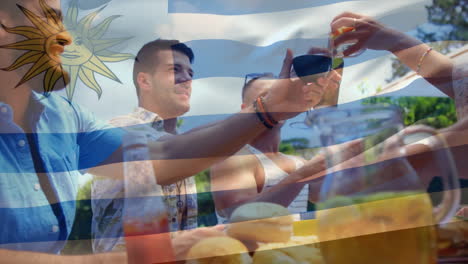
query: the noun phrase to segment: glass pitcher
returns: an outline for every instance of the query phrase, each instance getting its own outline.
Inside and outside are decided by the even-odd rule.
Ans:
[[[454,214],[460,200],[457,174],[450,152],[444,148],[445,143],[435,130],[427,127],[404,129],[401,120],[401,115],[397,107],[377,106],[339,106],[312,111],[308,116],[309,122],[318,129],[327,160],[327,174],[321,188],[319,208],[317,212],[319,238],[321,242],[321,249],[327,264],[365,264],[369,263],[390,264],[421,264],[436,263],[436,244],[435,225],[450,218]],[[408,150],[417,147],[426,149],[424,161],[432,168],[428,172],[444,178],[446,191],[442,202],[434,211],[431,200],[423,183],[421,172],[428,173],[423,166],[414,168],[407,158]],[[434,145],[440,147],[435,151],[430,151]]]

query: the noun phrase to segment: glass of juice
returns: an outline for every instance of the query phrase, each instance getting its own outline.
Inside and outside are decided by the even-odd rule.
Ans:
[[[339,28],[337,31],[330,33],[329,40],[330,41],[329,45],[330,53],[336,58],[352,57],[356,57],[362,54],[365,50],[366,49],[361,49],[353,53],[346,56],[344,55],[344,51],[345,51],[349,48],[357,43],[357,40],[350,40],[338,46],[334,46],[334,40],[340,36],[349,32],[351,32],[355,31],[355,27],[344,27],[346,26]]]
[[[437,251],[434,225],[453,216],[459,203],[457,174],[450,154],[444,147],[445,143],[435,130],[427,127],[416,127],[404,129],[399,108],[379,105],[368,106],[342,105],[317,110],[309,116],[319,131],[327,163],[327,172],[321,189],[317,215],[317,229],[321,250],[327,264],[364,264],[368,263],[391,264],[435,264]],[[426,191],[427,177],[440,176],[444,179],[446,191],[442,202],[434,213],[432,202]],[[412,155],[416,153],[423,156],[415,163]],[[433,146],[438,146],[436,151]]]
[[[174,263],[175,259],[172,244],[168,220],[167,208],[163,200],[163,194],[161,186],[157,184],[151,159],[149,153],[146,135],[141,132],[136,133],[130,133],[124,137],[124,145],[123,149],[124,161],[124,173],[125,195],[123,215],[123,226],[126,244],[128,263],[133,264]]]
[[[147,219],[149,222],[144,222],[140,219],[134,220],[127,219],[124,223],[124,229],[128,261],[130,263],[170,263],[176,261],[173,252],[171,238],[169,231],[167,216],[161,215],[157,218],[153,219]]]

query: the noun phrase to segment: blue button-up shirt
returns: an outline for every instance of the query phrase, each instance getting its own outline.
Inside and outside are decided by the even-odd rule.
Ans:
[[[45,97],[33,92],[27,113],[27,119],[32,133],[28,134],[13,122],[13,113],[11,107],[0,101],[0,248],[18,250],[36,251],[52,253],[59,253],[63,247],[70,232],[75,217],[76,197],[80,170],[96,166],[111,156],[119,147],[121,143],[122,131],[116,128],[112,129],[106,124],[96,121],[92,114],[82,109],[78,106],[55,94]]]

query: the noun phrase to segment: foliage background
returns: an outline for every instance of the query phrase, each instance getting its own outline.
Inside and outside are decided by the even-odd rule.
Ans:
[[[458,48],[465,44],[468,39],[468,0],[433,0],[431,5],[425,7],[428,13],[428,25],[418,27],[416,31],[416,37],[425,43],[429,43],[436,50],[444,54],[448,53],[454,49]],[[386,81],[392,81],[401,77],[411,70],[397,59],[393,59],[392,66],[392,76]]]

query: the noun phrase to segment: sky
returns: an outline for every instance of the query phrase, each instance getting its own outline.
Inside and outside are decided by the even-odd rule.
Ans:
[[[164,0],[142,0],[135,2],[124,0],[102,0],[94,6],[104,7],[96,18],[96,23],[113,15],[121,15],[110,26],[106,37],[133,37],[128,41],[115,47],[115,51],[135,54],[144,43],[158,38],[175,39],[182,41],[192,48],[195,54],[193,87],[191,109],[185,116],[185,121],[181,130],[185,131],[204,123],[222,119],[240,110],[241,101],[240,96],[245,74],[255,72],[278,72],[287,47],[291,48],[296,55],[304,54],[312,46],[326,47],[330,21],[337,15],[345,11],[351,11],[375,17],[381,22],[396,29],[414,35],[418,26],[427,24],[427,12],[424,5],[430,4],[431,0],[355,1],[312,1],[296,0],[288,2],[275,0],[236,1],[220,0],[193,1],[181,0],[168,1]],[[133,60],[106,64],[119,77],[121,84],[96,74],[96,78],[103,88],[102,97],[98,98],[94,91],[79,83],[73,100],[94,112],[98,118],[107,120],[113,117],[131,112],[137,104],[132,78]],[[372,51],[368,50],[358,57],[345,59],[345,67],[340,90],[339,103],[351,102],[373,94],[377,87],[385,87],[391,74],[391,54],[385,51]],[[419,95],[432,96],[443,96],[439,91],[422,79],[414,78],[407,86],[406,91]],[[284,126],[283,138],[303,136],[308,133],[289,124],[304,121],[305,115],[299,115]],[[93,1],[80,2],[82,8],[90,8]],[[84,16],[95,9],[80,10],[79,17]],[[67,0],[63,4],[63,11],[67,10]]]
[[[344,11],[351,11],[375,17],[383,23],[404,32],[414,33],[417,26],[427,24],[427,12],[425,7],[431,0],[356,1],[352,0],[315,1],[295,0],[288,1],[270,0],[241,0],[237,1],[221,0],[190,1],[184,0],[140,0],[136,1],[120,0],[80,0],[81,7],[90,10],[80,10],[79,18],[95,10],[92,6],[101,3],[106,5],[96,18],[96,23],[113,15],[121,16],[112,22],[105,37],[133,37],[112,49],[115,51],[135,54],[144,43],[158,38],[179,39],[192,48],[195,54],[192,105],[181,131],[186,131],[203,123],[218,120],[238,111],[241,103],[240,96],[245,74],[253,72],[278,72],[286,49],[291,48],[296,56],[303,54],[312,46],[326,46],[329,27],[332,18]],[[132,78],[133,60],[105,64],[119,77],[121,84],[94,73],[96,79],[103,89],[102,97],[98,98],[95,92],[78,82],[73,100],[96,114],[99,119],[107,120],[113,117],[131,112],[137,104]],[[386,81],[391,75],[391,54],[383,51],[367,51],[358,57],[345,59],[345,68],[340,91],[339,103],[344,103],[354,101],[373,93],[377,87],[386,85]],[[317,141],[316,132],[309,129],[298,128],[290,124],[303,122],[304,114],[292,119],[284,126],[283,138],[300,137],[308,136],[311,141]],[[412,82],[408,86],[421,87],[431,87],[417,90],[429,96],[440,96],[436,89],[420,79]],[[62,0],[63,11],[67,10],[68,0]]]
[[[144,43],[157,38],[174,38],[183,41],[193,48],[196,56],[193,66],[196,78],[193,82],[192,107],[186,116],[234,113],[239,110],[241,89],[244,75],[251,72],[278,72],[287,46],[292,49],[296,55],[304,54],[311,45],[325,45],[331,19],[345,10],[357,12],[376,17],[384,23],[403,31],[407,32],[426,22],[426,11],[424,5],[430,2],[426,0],[362,1],[345,1],[333,4],[281,11],[281,6],[271,12],[228,15],[193,13],[168,13],[168,0],[149,0],[143,1],[111,0],[96,18],[96,22],[112,15],[122,15],[110,25],[108,36],[133,37],[132,39],[116,47],[117,51],[135,53]],[[103,88],[103,93],[99,100],[93,91],[79,83],[73,100],[93,111],[99,118],[106,119],[130,112],[137,104],[131,73],[133,60],[106,64],[120,78],[121,84],[96,74],[96,78]],[[390,59],[391,55],[385,52],[367,51],[359,57],[347,59],[340,94],[340,102],[352,101],[363,95],[356,87],[363,84],[371,89],[383,85],[391,72]],[[178,0],[173,5],[190,4],[190,1]],[[260,10],[262,0],[250,2]],[[94,10],[82,10],[78,16],[81,17]],[[173,12],[187,9],[171,7]],[[228,4],[233,2],[216,0]],[[231,11],[240,7],[233,6]],[[66,0],[64,6],[66,10]]]

